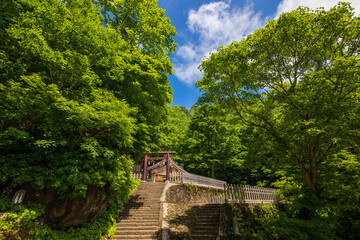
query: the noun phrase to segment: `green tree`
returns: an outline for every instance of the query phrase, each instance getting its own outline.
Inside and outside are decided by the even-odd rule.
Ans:
[[[278,166],[286,166],[286,175],[292,178],[300,187],[302,196],[306,195],[308,199],[317,198],[329,198],[334,186],[327,184],[333,176],[328,167],[334,164],[339,164],[337,156],[342,153],[352,156],[350,149],[358,148],[359,132],[359,113],[360,68],[359,55],[360,18],[354,16],[354,12],[348,3],[341,3],[327,11],[320,9],[314,11],[301,7],[294,11],[282,14],[277,20],[268,21],[266,26],[256,31],[245,39],[220,48],[201,63],[200,69],[204,72],[203,79],[197,81],[197,85],[204,94],[204,100],[212,102],[216,101],[235,110],[244,124],[252,127],[268,136],[275,144],[274,148],[279,150],[281,158],[272,160]],[[350,157],[355,165],[360,161]]]
[[[135,147],[139,153],[146,151],[159,150],[162,139],[158,137],[161,135],[159,125],[163,123],[166,118],[167,112],[167,106],[172,100],[172,91],[166,76],[172,74],[172,65],[169,58],[169,53],[174,53],[176,46],[173,38],[176,34],[175,29],[170,23],[170,19],[165,16],[165,11],[157,6],[157,0],[120,0],[114,1],[100,0],[95,2],[98,4],[103,16],[102,21],[105,26],[114,30],[126,43],[127,47],[126,52],[121,54],[121,59],[116,55],[110,55],[103,64],[98,66],[99,74],[103,75],[104,79],[103,84],[114,92],[117,97],[122,99],[126,99],[130,106],[134,107],[138,110],[134,116],[137,120],[137,132],[135,136]],[[107,47],[114,48],[118,51],[122,51],[116,41],[114,46]]]
[[[0,185],[30,183],[33,188],[40,189],[47,187],[56,189],[65,196],[84,195],[88,184],[93,184],[107,190],[127,195],[132,181],[130,175],[132,162],[130,157],[150,148],[157,129],[166,113],[167,104],[171,101],[171,92],[166,75],[171,73],[171,65],[168,54],[174,51],[175,44],[172,38],[175,34],[174,28],[154,0],[132,1],[103,1],[81,0],[77,1],[37,0],[5,0],[0,3],[1,12],[0,19],[0,135]]]
[[[216,107],[215,105],[209,105],[205,104],[198,107],[192,117],[185,135],[182,141],[180,152],[182,160],[180,163],[190,172],[215,178],[215,177],[223,179],[224,175],[220,174],[222,168],[227,165],[233,165],[233,167],[241,162],[242,158],[238,159],[243,150],[239,136],[239,132],[234,125],[229,124],[226,120],[227,115]]]
[[[166,121],[161,128],[162,135],[160,138],[164,141],[161,145],[161,149],[165,150],[178,151],[180,150],[180,146],[185,137],[186,132],[191,118],[189,111],[185,107],[177,106],[168,106],[168,113]],[[178,155],[173,156],[174,160],[178,159]]]

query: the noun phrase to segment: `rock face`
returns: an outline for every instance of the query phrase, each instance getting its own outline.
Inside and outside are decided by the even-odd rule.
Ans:
[[[204,204],[209,203],[213,203],[213,197],[218,196],[224,193],[223,189],[218,189],[202,187],[193,185],[185,184],[178,184],[180,185],[171,186],[169,190],[168,192],[167,190],[166,198],[168,203],[176,203],[180,204],[189,203],[197,204],[202,203]]]
[[[24,201],[24,204],[31,202],[35,202],[43,204],[46,206],[43,218],[44,222],[52,228],[73,227],[78,226],[100,216],[107,208],[109,200],[109,197],[104,190],[98,187],[91,185],[88,186],[86,197],[78,197],[71,199],[61,199],[54,189],[35,190],[25,185],[21,189],[26,189],[26,193]],[[19,189],[13,189],[12,192],[14,193]]]
[[[98,217],[106,210],[109,201],[109,197],[106,197],[102,190],[100,188],[93,186],[89,186],[85,198],[77,197],[73,199],[58,199],[55,193],[55,197],[49,196],[53,199],[46,205],[44,221],[53,228],[57,228],[73,226],[78,226],[85,222]]]

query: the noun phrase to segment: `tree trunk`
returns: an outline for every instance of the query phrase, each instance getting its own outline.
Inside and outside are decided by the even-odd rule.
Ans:
[[[214,175],[215,169],[215,164],[213,161],[211,164],[211,178],[215,178],[215,173]]]

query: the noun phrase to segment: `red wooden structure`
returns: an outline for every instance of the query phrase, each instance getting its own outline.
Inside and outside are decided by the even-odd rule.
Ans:
[[[153,166],[157,164],[164,163],[166,164],[166,180],[169,180],[170,178],[170,165],[172,160],[171,159],[170,155],[176,154],[176,152],[174,151],[166,151],[162,152],[157,152],[149,153],[145,153],[143,169],[143,179],[145,182],[147,178],[148,164],[150,162],[154,163],[154,165],[149,167],[150,168],[148,169],[153,168]],[[163,160],[159,162],[155,164],[156,161],[160,161],[158,160]]]

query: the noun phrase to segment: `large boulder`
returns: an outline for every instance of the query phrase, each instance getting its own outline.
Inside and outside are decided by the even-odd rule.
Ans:
[[[109,196],[104,189],[91,185],[88,186],[86,197],[77,197],[69,199],[60,198],[55,189],[35,190],[25,185],[24,184],[21,188],[26,190],[24,201],[24,204],[31,202],[35,202],[43,204],[46,206],[43,218],[45,223],[54,229],[66,227],[75,227],[100,216],[107,208],[109,200]],[[9,192],[15,193],[20,188],[16,188]]]

